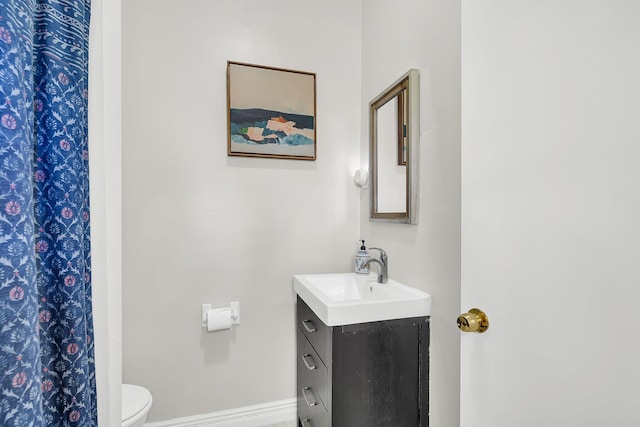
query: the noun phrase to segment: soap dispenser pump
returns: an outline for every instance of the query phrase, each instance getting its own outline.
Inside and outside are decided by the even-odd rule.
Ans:
[[[369,267],[364,265],[370,260],[370,256],[366,248],[364,240],[360,240],[361,244],[360,249],[356,254],[355,259],[355,264],[354,269],[356,273],[365,274],[369,274],[370,272]]]

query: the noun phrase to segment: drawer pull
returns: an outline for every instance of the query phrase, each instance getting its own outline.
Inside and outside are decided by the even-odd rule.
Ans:
[[[316,401],[310,402],[307,396],[307,393],[305,393],[311,390],[311,388],[310,387],[306,387],[302,389],[302,394],[305,401],[309,407],[312,407],[317,405],[319,403]]]
[[[315,326],[311,320],[303,320],[302,323],[304,327],[308,332],[312,333],[316,332],[317,328],[316,330]]]
[[[311,423],[309,419],[304,419],[302,420],[301,421],[301,426],[304,427],[312,427]]]
[[[302,357],[302,359],[304,363],[308,370],[313,370],[317,368],[317,366],[309,364],[309,362],[307,362],[307,358],[311,359],[311,361],[314,361],[313,358],[310,354],[303,354]]]

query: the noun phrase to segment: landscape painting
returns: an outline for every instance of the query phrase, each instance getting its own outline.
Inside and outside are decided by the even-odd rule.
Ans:
[[[228,61],[227,66],[228,138],[228,156],[264,157],[309,160],[316,160],[315,73],[306,72]]]

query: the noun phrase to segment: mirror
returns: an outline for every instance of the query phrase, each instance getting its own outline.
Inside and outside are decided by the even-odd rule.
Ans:
[[[418,170],[419,128],[419,74],[417,69],[411,69],[404,75],[370,102],[370,141],[369,168],[371,180],[370,221],[418,224]]]

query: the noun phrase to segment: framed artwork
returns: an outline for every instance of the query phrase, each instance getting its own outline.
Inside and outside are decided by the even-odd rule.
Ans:
[[[241,156],[309,160],[316,160],[316,103],[315,98],[316,92],[315,73],[306,72],[228,61],[227,66],[228,143],[228,156]]]

